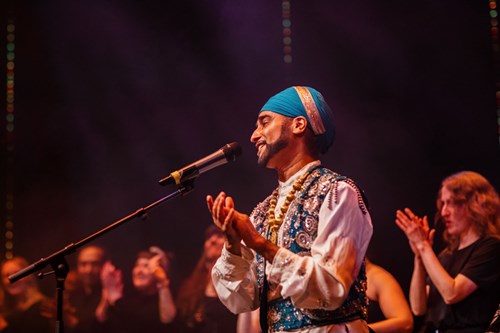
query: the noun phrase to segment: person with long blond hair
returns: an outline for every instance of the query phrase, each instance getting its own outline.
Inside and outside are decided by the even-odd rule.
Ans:
[[[410,303],[412,311],[415,315],[425,315],[424,332],[461,332],[466,333],[485,332],[500,301],[500,199],[498,193],[486,178],[476,172],[462,171],[443,179],[436,201],[437,211],[435,218],[436,225],[442,224],[444,228],[443,237],[447,246],[438,256],[433,252],[433,242],[435,229],[431,229],[426,216],[420,218],[407,208],[396,212],[396,224],[406,234],[414,255],[414,268],[410,288]]]
[[[28,266],[28,261],[22,257],[14,257],[14,258],[3,261],[0,267],[3,299],[1,306],[0,323],[0,332],[5,333],[15,332],[19,333],[23,332],[38,333],[48,333],[51,329],[50,320],[41,314],[44,312],[45,304],[48,299],[40,290],[35,276],[30,275],[12,283],[8,280],[9,276]]]

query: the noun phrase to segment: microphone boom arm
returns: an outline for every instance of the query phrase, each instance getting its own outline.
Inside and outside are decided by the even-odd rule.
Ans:
[[[137,217],[141,217],[143,219],[147,218],[147,211],[152,208],[168,200],[181,195],[185,195],[194,189],[193,181],[188,181],[181,184],[182,186],[178,187],[177,190],[145,207],[139,209],[135,212],[111,224],[89,236],[75,243],[71,243],[63,248],[47,256],[9,276],[8,278],[11,284],[22,278],[42,269],[63,257],[74,252],[79,248],[108,232]]]

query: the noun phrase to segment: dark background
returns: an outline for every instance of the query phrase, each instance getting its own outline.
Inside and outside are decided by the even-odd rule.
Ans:
[[[277,186],[275,173],[256,166],[256,150],[249,141],[259,109],[270,96],[292,85],[310,85],[320,90],[336,114],[337,138],[332,150],[321,159],[325,165],[355,180],[364,189],[370,201],[374,231],[369,253],[373,260],[391,271],[407,291],[413,262],[405,236],[394,224],[395,210],[410,206],[418,215],[434,216],[436,192],[443,177],[466,168],[484,174],[498,190],[500,183],[500,161],[495,96],[495,78],[488,1],[328,1],[291,1],[293,63],[284,64],[281,2],[265,0],[155,1],[148,0],[50,1],[19,1],[13,5],[16,20],[14,194],[15,253],[34,261],[84,237],[174,191],[173,187],[160,187],[157,180],[235,140],[243,146],[243,155],[235,162],[213,170],[196,180],[194,192],[152,209],[146,221],[135,219],[96,241],[108,248],[116,265],[129,273],[136,252],[153,244],[175,253],[175,274],[179,280],[190,272],[201,251],[204,230],[211,222],[204,200],[206,194],[217,194],[222,189],[234,197],[238,209],[247,213]],[[9,4],[3,1],[0,10],[4,36]],[[2,122],[2,162],[6,161],[5,126]],[[47,278],[42,286],[51,293],[54,281]],[[0,96],[5,100],[5,79],[0,80]],[[8,175],[2,170],[3,193]],[[0,55],[5,63],[5,47],[1,48]],[[5,77],[5,64],[0,72]],[[0,105],[5,115],[5,102]]]

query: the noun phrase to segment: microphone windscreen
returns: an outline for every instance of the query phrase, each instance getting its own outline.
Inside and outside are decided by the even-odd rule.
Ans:
[[[242,151],[242,149],[239,143],[237,142],[233,142],[228,144],[227,144],[222,148],[227,161],[234,161],[237,157],[241,155]]]

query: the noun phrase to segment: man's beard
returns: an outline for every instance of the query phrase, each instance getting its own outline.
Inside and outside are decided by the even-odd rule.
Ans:
[[[269,144],[266,143],[264,149],[263,153],[260,155],[257,162],[259,166],[264,167],[266,167],[270,159],[286,147],[287,147],[289,142],[288,137],[288,136],[284,130],[283,132],[283,127],[282,127],[280,135],[276,142]]]

